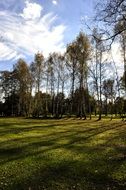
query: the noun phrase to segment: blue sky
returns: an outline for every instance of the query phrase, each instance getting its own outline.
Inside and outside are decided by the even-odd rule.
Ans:
[[[0,70],[11,69],[13,65],[19,58],[23,58],[30,63],[34,58],[34,54],[39,51],[43,53],[47,58],[49,52],[57,51],[64,52],[67,43],[69,43],[74,39],[81,29],[85,30],[84,26],[81,21],[82,17],[86,19],[93,16],[93,8],[94,0],[0,0],[0,37],[1,35],[0,42]]]

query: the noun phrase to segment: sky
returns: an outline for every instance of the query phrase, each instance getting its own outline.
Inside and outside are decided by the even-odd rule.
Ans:
[[[0,70],[11,70],[19,58],[23,58],[26,62],[30,64],[34,59],[34,55],[38,52],[42,52],[46,58],[50,54],[54,51],[64,53],[66,45],[74,40],[81,29],[86,33],[87,32],[82,20],[86,20],[86,22],[90,22],[94,15],[94,5],[97,0],[0,0]],[[113,49],[113,56],[116,62],[119,62],[119,53],[117,56],[118,48],[118,44],[114,44]]]
[[[43,53],[46,58],[49,53],[56,51],[57,52],[64,52],[66,45],[75,39],[80,30],[84,29],[81,21],[82,17],[86,19],[92,16],[93,10],[93,0],[0,0],[0,70],[12,69],[13,66],[19,58],[23,58],[29,63],[33,61],[35,53],[39,52]]]

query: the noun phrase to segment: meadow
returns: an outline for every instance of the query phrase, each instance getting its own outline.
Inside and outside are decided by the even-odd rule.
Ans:
[[[17,118],[0,118],[0,189],[3,190],[95,190],[122,190],[126,189],[126,123],[118,119],[111,121],[108,119],[104,119],[100,121],[92,120],[66,119],[62,119],[56,120],[52,119],[44,120]]]

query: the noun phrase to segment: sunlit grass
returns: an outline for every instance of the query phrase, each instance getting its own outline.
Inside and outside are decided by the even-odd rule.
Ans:
[[[126,189],[126,135],[126,124],[118,120],[109,121],[108,118],[98,122],[94,119],[92,121],[88,120],[84,121],[75,119],[49,120],[38,120],[18,118],[10,118],[6,119],[2,118],[0,120],[0,189],[25,190],[37,190],[41,189],[54,190],[70,190],[74,189],[81,190],[89,190],[96,189],[100,190],[119,189]]]

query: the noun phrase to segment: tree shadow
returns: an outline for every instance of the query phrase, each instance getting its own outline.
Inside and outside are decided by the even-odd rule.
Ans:
[[[74,126],[64,128],[64,123],[60,123],[56,127],[54,122],[45,126],[36,125],[34,126],[30,123],[31,127],[23,127],[19,126],[19,132],[16,137],[6,141],[0,143],[0,148],[1,166],[11,164],[13,162],[17,164],[26,159],[30,159],[33,163],[33,169],[29,167],[29,176],[21,179],[19,179],[14,176],[10,177],[13,179],[13,183],[9,185],[8,189],[19,190],[23,190],[27,189],[36,190],[43,189],[52,190],[56,189],[57,190],[63,189],[66,190],[70,190],[74,189],[79,190],[91,190],[95,189],[100,190],[121,190],[126,189],[126,183],[122,180],[118,180],[112,175],[116,170],[120,168],[125,159],[117,160],[119,159],[112,159],[117,155],[125,152],[125,147],[119,147],[113,144],[114,140],[120,138],[120,136],[124,135],[124,141],[126,136],[120,129],[124,124],[120,123],[117,124],[115,121],[111,127],[110,123],[102,126],[96,127],[93,122],[91,126],[84,127],[88,122],[83,121],[80,128],[77,121]],[[109,132],[111,130],[115,131],[114,132],[113,136],[104,138],[106,139],[102,144],[93,144],[89,145],[95,137],[103,133]],[[39,135],[20,137],[19,139],[19,133],[32,131],[38,130],[40,134]],[[106,152],[106,148],[113,148],[114,153],[115,155],[113,157],[113,152]],[[39,167],[34,166],[38,162]],[[71,126],[74,122],[69,122]],[[11,133],[13,133],[13,124]],[[46,131],[48,133],[42,133]],[[59,151],[60,149],[60,153],[56,153]]]

